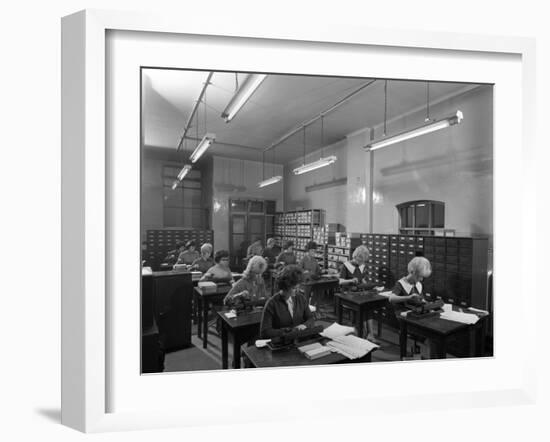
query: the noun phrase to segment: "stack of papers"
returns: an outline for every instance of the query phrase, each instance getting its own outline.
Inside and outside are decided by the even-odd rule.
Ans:
[[[456,311],[445,311],[440,314],[440,318],[449,320],[466,324],[475,324],[480,319],[477,315],[469,313],[464,313]]]
[[[331,353],[331,349],[324,346],[319,343],[315,343],[299,347],[297,349],[309,359],[314,360],[330,354]]]
[[[379,348],[379,346],[367,340],[351,335],[346,336],[340,336],[327,343],[327,347],[328,347],[350,359],[356,359],[364,356],[374,349]]]
[[[329,339],[333,339],[340,336],[344,336],[354,332],[355,330],[353,327],[345,326],[339,324],[335,322],[320,333],[320,335]]]

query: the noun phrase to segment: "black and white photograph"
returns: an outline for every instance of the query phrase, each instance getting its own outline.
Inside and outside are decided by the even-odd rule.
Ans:
[[[157,373],[369,363],[382,363],[493,356],[493,107],[493,85],[413,79],[300,75],[263,72],[212,71],[156,66],[141,68],[140,224],[141,266],[141,373]]]

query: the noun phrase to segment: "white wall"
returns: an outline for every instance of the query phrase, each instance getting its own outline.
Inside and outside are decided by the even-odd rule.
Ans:
[[[258,184],[262,179],[262,162],[249,161],[213,156],[212,213],[212,227],[214,231],[214,241],[215,249],[229,249],[229,199],[267,199],[277,201],[277,211],[283,211],[283,186],[282,182],[262,188],[258,188]],[[283,175],[283,166],[265,163],[265,179],[275,175]],[[239,186],[244,189],[234,191],[223,189],[229,185]]]
[[[304,163],[302,158],[292,162],[285,169],[285,210],[289,211],[303,208],[325,209],[325,223],[338,223],[346,225],[346,216],[347,206],[346,202],[347,194],[346,184],[328,188],[306,192],[306,187],[316,184],[320,184],[347,177],[347,146],[346,139],[324,148],[321,156],[336,155],[338,159],[335,163],[314,171],[300,175],[294,175],[292,170]],[[322,151],[318,150],[305,156],[307,163],[319,160]]]
[[[493,228],[492,211],[493,190],[492,145],[493,94],[491,86],[483,86],[431,106],[430,117],[435,118],[447,116],[459,109],[465,114],[462,124],[378,150],[372,154],[374,163],[374,177],[373,232],[395,233],[398,228],[398,216],[395,205],[407,201],[421,199],[431,199],[445,202],[445,227],[467,235],[474,234],[492,235]],[[299,208],[325,208],[327,221],[343,223],[349,232],[369,232],[370,153],[366,153],[363,148],[370,138],[370,130],[350,135],[346,140],[326,149],[339,157],[334,165],[295,177],[290,170],[303,162],[290,163],[285,179],[287,211]],[[425,109],[388,123],[387,130],[388,134],[399,132],[422,124],[425,117]],[[305,186],[346,176],[348,180],[347,185],[309,193],[305,192]],[[381,128],[376,127],[375,138],[380,137]]]

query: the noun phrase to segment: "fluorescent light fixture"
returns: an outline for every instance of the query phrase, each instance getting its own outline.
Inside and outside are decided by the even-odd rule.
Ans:
[[[184,165],[180,172],[178,173],[177,178],[178,181],[182,181],[188,173],[192,168],[193,167],[189,164],[185,164],[187,165]]]
[[[327,166],[333,163],[337,160],[336,156],[332,155],[318,160],[309,164],[305,164],[293,170],[294,174],[298,175],[315,170],[319,168]]]
[[[175,190],[177,188],[179,181],[177,180],[175,180],[171,188],[173,190]]]
[[[416,137],[442,129],[458,124],[463,120],[463,113],[458,109],[456,113],[446,118],[432,122],[428,124],[391,136],[376,141],[369,144],[364,147],[366,150],[371,151],[397,143],[409,139]]]
[[[244,81],[241,86],[234,95],[221,115],[227,123],[231,121],[241,108],[244,105],[267,76],[262,74],[250,74]]]
[[[272,184],[274,184],[282,180],[282,176],[274,176],[270,178],[269,178],[258,183],[258,187],[262,188]]]
[[[215,140],[216,136],[214,135],[216,134],[208,133],[204,135],[204,136],[193,152],[190,157],[190,162],[195,163],[199,159]]]

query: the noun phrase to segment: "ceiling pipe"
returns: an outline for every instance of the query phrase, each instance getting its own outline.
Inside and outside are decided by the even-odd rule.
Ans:
[[[266,152],[277,146],[304,128],[308,126],[316,121],[321,118],[334,111],[352,98],[357,94],[372,84],[377,80],[375,78],[352,92],[342,99],[306,122],[300,124],[266,148],[263,150]]]
[[[208,86],[213,75],[213,72],[210,72],[207,77],[200,94],[196,102],[195,103],[191,113],[187,120],[185,125],[183,134],[181,137],[177,147],[177,151],[179,151],[186,137],[188,131],[191,125],[191,123],[196,113]]]

